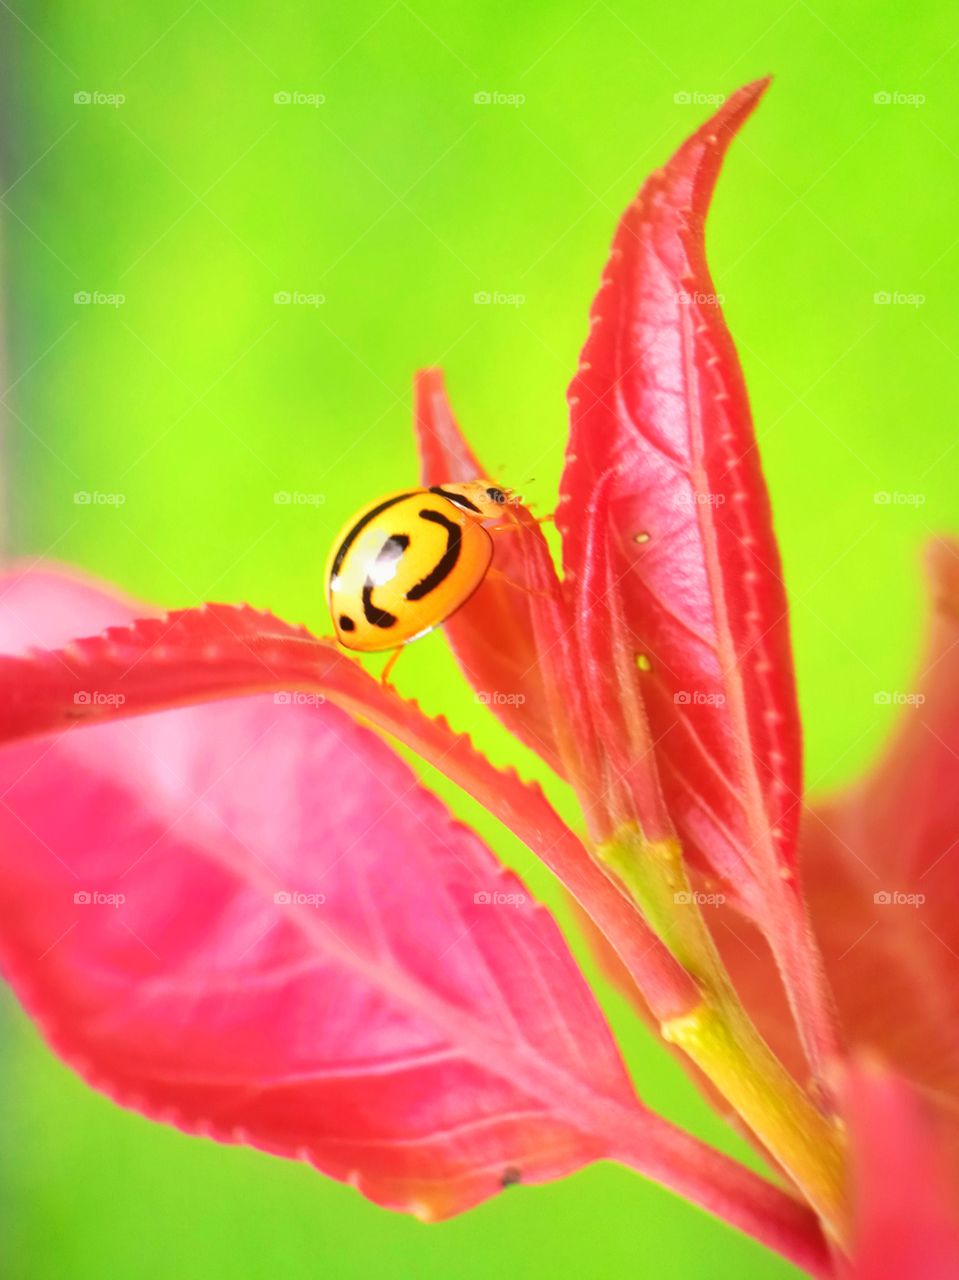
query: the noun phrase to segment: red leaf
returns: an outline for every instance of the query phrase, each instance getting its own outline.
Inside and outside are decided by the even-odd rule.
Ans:
[[[846,1093],[850,1113],[857,1226],[853,1280],[954,1280],[959,1273],[959,1215],[956,1208],[956,1183],[944,1157],[935,1122],[908,1084],[876,1065],[867,1064],[851,1072]]]
[[[555,738],[552,705],[538,654],[535,590],[530,572],[530,558],[534,555],[542,562],[549,589],[559,598],[560,589],[543,535],[524,507],[510,507],[519,528],[495,535],[493,564],[497,574],[489,576],[472,598],[444,624],[444,631],[466,677],[508,729],[540,755],[562,776],[564,770]],[[445,390],[442,371],[428,368],[417,375],[414,385],[416,404],[415,421],[423,482],[426,486],[479,479],[502,480],[483,469],[456,423]]]
[[[802,835],[802,867],[812,914],[849,1042],[878,1050],[893,1068],[943,1104],[959,1151],[959,922],[956,911],[959,874],[959,543],[943,539],[930,547],[931,617],[924,657],[896,729],[876,766],[862,780],[814,809]]]
[[[755,868],[774,840],[777,863],[791,866],[800,786],[799,734],[786,627],[786,603],[741,373],[718,307],[710,280],[702,248],[704,218],[723,152],[764,88],[760,83],[740,92],[648,182],[619,225],[606,278],[592,311],[593,330],[571,389],[572,432],[560,514],[567,576],[574,582],[590,571],[587,556],[593,521],[607,526],[633,648],[652,662],[641,683],[656,737],[663,733],[661,759],[664,786],[685,843],[736,882]],[[592,497],[602,482],[605,500],[590,511]]]
[[[718,873],[769,933],[817,1063],[834,1048],[826,999],[804,924],[795,876],[795,847],[801,789],[801,744],[788,631],[786,596],[742,375],[706,266],[704,219],[724,152],[766,87],[759,81],[739,91],[647,183],[619,225],[606,275],[592,311],[592,330],[570,392],[572,428],[558,521],[563,534],[566,575],[581,612],[591,606],[583,585],[591,578],[591,558],[605,533],[623,621],[594,632],[593,669],[612,669],[617,646],[628,646],[643,670],[618,671],[616,685],[598,693],[607,700],[620,699],[625,681],[640,685],[668,809],[690,858]]]
[[[806,811],[800,842],[800,867],[811,919],[838,1008],[843,1036],[851,1048],[878,1054],[940,1110],[943,1128],[959,1157],[959,919],[955,910],[959,881],[959,543],[944,538],[930,547],[931,608],[925,652],[894,731],[877,764],[849,788]],[[776,1055],[798,1075],[802,1070],[801,1054],[767,947],[753,925],[728,907],[710,911],[717,942],[738,993]]]

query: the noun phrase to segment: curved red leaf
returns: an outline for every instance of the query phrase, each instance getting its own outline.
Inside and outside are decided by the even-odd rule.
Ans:
[[[489,576],[472,598],[443,625],[445,633],[468,681],[507,728],[562,775],[564,770],[553,727],[553,705],[544,684],[544,668],[538,654],[535,591],[530,572],[530,557],[535,554],[548,568],[549,589],[559,598],[560,589],[543,535],[523,506],[509,507],[517,527],[494,536],[494,575]],[[426,486],[492,477],[480,464],[454,419],[440,369],[420,370],[414,382],[416,432],[423,482]]]
[[[959,542],[943,537],[929,547],[930,619],[920,671],[899,709],[897,725],[875,766],[849,788],[806,809],[800,839],[800,867],[810,916],[837,1005],[844,1038],[853,1050],[878,1054],[937,1110],[952,1147],[959,1157],[959,921],[955,909],[959,884]],[[710,911],[716,940],[741,999],[778,1058],[797,1075],[802,1073],[802,1055],[767,945],[756,926],[727,905]]]
[[[606,276],[592,312],[593,329],[571,389],[572,429],[560,514],[567,577],[574,583],[587,573],[591,521],[605,523],[613,534],[611,549],[633,650],[650,660],[641,685],[656,737],[662,735],[660,758],[664,787],[685,845],[734,881],[761,878],[771,857],[778,867],[792,867],[801,780],[798,725],[786,620],[786,600],[741,372],[708,275],[703,248],[704,219],[723,153],[765,87],[760,83],[739,92],[649,180],[620,223]],[[584,519],[599,484],[605,485],[605,502]]]
[[[703,223],[725,150],[767,86],[759,81],[739,91],[647,183],[619,225],[609,265],[591,315],[592,330],[570,392],[572,428],[559,515],[569,591],[581,593],[600,525],[605,531],[623,619],[617,641],[628,646],[640,666],[597,695],[619,700],[624,677],[638,682],[648,715],[666,805],[690,858],[717,873],[768,931],[817,1064],[835,1048],[826,995],[805,924],[795,874],[795,849],[801,791],[801,742],[788,631],[786,595],[743,379],[706,264]],[[595,666],[612,666],[611,642],[596,634]]]

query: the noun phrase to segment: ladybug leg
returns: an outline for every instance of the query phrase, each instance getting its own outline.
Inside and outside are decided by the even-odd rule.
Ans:
[[[517,519],[510,519],[503,523],[491,526],[486,526],[487,532],[493,534],[510,531],[523,530],[524,524]],[[554,516],[552,513],[541,517],[532,517],[533,523],[540,525],[550,522],[554,520]]]
[[[380,679],[381,684],[386,687],[391,687],[389,679],[390,675],[396,664],[405,646],[401,646],[393,651],[383,668],[381,672]]]
[[[534,596],[544,598],[551,594],[547,591],[531,587],[519,581],[504,571],[491,566],[486,572],[486,580],[503,583],[529,596]]]

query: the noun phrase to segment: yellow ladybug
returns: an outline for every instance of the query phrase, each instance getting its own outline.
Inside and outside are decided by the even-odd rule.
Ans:
[[[336,539],[326,572],[327,600],[338,640],[348,649],[364,652],[398,649],[443,622],[472,596],[487,575],[493,556],[492,531],[509,525],[506,508],[510,492],[480,480],[401,492],[385,497],[358,512]]]

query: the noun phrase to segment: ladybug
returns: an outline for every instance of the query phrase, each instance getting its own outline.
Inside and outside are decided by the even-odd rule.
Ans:
[[[480,480],[404,491],[380,499],[355,515],[334,543],[326,574],[327,601],[338,641],[346,648],[364,653],[396,649],[432,630],[465,604],[486,578],[493,556],[492,532],[516,525],[506,511],[510,492]]]

